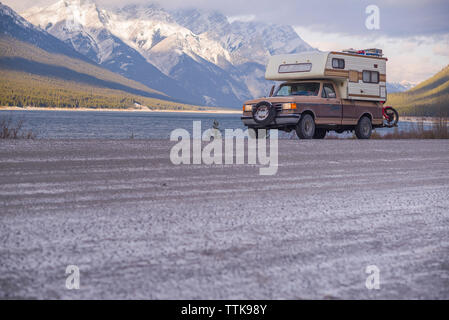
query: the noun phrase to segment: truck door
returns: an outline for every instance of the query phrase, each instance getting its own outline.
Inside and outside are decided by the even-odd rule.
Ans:
[[[329,119],[329,124],[334,125],[341,125],[342,123],[343,110],[342,109],[341,100],[337,96],[335,88],[332,83],[323,83],[322,98],[326,98],[326,104],[323,111],[323,118]]]
[[[358,109],[356,105],[354,100],[344,100],[343,105],[342,103],[343,111],[343,115],[342,124],[345,125],[352,125],[356,124],[358,120],[357,115],[358,117]]]

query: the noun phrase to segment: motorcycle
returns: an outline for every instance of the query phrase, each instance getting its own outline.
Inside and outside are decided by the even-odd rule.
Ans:
[[[390,106],[385,106],[387,107],[383,107],[382,111],[384,122],[384,126],[389,128],[396,127],[399,120],[399,116],[398,112],[394,108]]]

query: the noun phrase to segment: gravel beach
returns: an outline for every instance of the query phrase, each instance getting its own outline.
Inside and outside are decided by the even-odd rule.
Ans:
[[[161,140],[36,140],[36,141],[0,141],[0,298],[51,299],[403,299],[449,299],[449,140],[370,140],[279,141],[279,169],[275,176],[259,176],[259,165],[173,165],[169,158],[172,142]],[[68,290],[65,286],[67,265],[80,266],[80,290]],[[378,266],[380,273],[380,290],[368,290],[365,285],[368,265]]]

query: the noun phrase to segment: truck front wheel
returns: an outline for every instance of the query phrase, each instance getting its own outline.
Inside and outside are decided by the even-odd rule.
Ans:
[[[371,121],[368,116],[363,116],[359,121],[355,129],[355,133],[358,139],[370,139],[372,132],[372,125]]]
[[[309,114],[303,114],[299,122],[296,127],[296,131],[297,135],[300,139],[311,139],[314,137],[315,131],[315,123],[313,117]]]

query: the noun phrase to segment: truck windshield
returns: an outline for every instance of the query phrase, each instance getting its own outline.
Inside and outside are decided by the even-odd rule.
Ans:
[[[320,85],[319,83],[315,83],[309,82],[311,83],[300,83],[286,84],[282,84],[274,95],[275,96],[317,96],[319,91]]]

